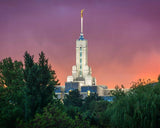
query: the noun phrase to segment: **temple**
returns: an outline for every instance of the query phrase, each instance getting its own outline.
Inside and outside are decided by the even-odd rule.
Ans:
[[[88,42],[85,38],[84,40],[83,27],[83,13],[84,9],[82,9],[81,12],[81,30],[79,39],[76,40],[76,65],[72,66],[72,76],[68,76],[67,78],[67,82],[77,82],[81,85],[79,86],[87,86],[85,85],[89,86],[96,85],[96,80],[93,76],[92,78],[92,72],[91,67],[88,66]]]
[[[96,84],[96,80],[93,76],[92,78],[92,72],[91,67],[88,66],[88,43],[86,39],[84,38],[83,29],[83,15],[84,9],[82,9],[81,12],[81,29],[80,36],[76,41],[76,65],[73,65],[72,68],[72,75],[67,77],[67,81],[65,82],[65,86],[56,86],[55,91],[55,93],[59,99],[63,99],[67,95],[74,90],[78,90],[83,97],[84,98],[88,96],[90,96],[90,94],[97,94],[106,100],[111,101],[112,101],[113,96],[112,98],[111,93],[113,89],[108,89],[106,85],[98,85]]]

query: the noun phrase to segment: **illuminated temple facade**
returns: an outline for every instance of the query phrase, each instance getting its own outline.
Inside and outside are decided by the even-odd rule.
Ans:
[[[92,72],[91,67],[88,66],[88,41],[84,38],[83,29],[83,10],[81,10],[81,30],[79,39],[76,40],[76,65],[73,65],[72,68],[72,75],[67,77],[67,81],[65,82],[65,86],[56,86],[55,91],[56,94],[59,99],[63,99],[65,97],[66,93],[67,95],[74,90],[78,89],[83,98],[87,97],[88,96],[92,93],[98,94],[98,96],[100,96],[104,98],[107,98],[108,101],[113,100],[110,92],[112,91],[108,89],[106,85],[97,85],[96,83],[96,79],[92,76]]]
[[[93,76],[92,78],[92,72],[91,67],[88,66],[88,42],[85,38],[84,40],[83,29],[83,10],[81,10],[81,31],[79,39],[76,40],[76,65],[72,66],[72,76],[68,76],[67,78],[67,82],[79,82],[80,86],[87,86],[85,85],[89,86],[96,85],[96,80]]]

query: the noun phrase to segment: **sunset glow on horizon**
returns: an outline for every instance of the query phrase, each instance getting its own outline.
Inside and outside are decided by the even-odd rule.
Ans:
[[[72,0],[64,1],[50,0],[32,1],[34,0],[22,1],[17,0],[10,2],[8,1],[4,2],[0,1],[0,61],[6,57],[10,57],[14,60],[19,60],[23,61],[23,56],[26,51],[35,56],[35,62],[38,58],[38,54],[43,50],[49,60],[49,62],[56,71],[57,77],[60,81],[61,85],[65,84],[68,75],[71,75],[72,67],[76,62],[76,39],[78,39],[80,34],[80,10],[85,8],[84,16],[84,38],[88,40],[88,64],[92,69],[92,75],[97,79],[97,85],[106,85],[110,88],[114,88],[117,85],[123,84],[126,88],[130,87],[132,81],[136,81],[141,78],[146,80],[149,79],[156,81],[160,72],[160,8],[160,1],[156,0],[136,0],[132,1],[120,0],[102,0],[101,2],[97,0],[89,1],[91,0],[79,1]]]

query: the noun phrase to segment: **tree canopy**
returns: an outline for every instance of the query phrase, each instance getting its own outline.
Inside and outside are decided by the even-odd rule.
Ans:
[[[139,85],[135,87],[134,87],[127,93],[122,97],[117,99],[109,106],[108,110],[106,110],[110,118],[110,122],[113,127],[126,128],[130,127],[131,128],[138,128],[136,127],[143,128],[155,128],[160,127],[160,101],[159,103],[160,97],[160,84],[158,83],[150,83],[152,84],[143,85]],[[119,93],[116,89],[115,94],[118,93]]]
[[[7,128],[12,127],[16,127],[16,118],[23,118],[23,112],[24,106],[23,108],[24,100],[23,102],[24,97],[24,93],[23,89],[25,82],[24,84],[23,77],[23,66],[22,62],[18,61],[14,61],[14,63],[10,57],[3,59],[0,63],[0,127],[5,127]]]
[[[124,86],[120,87],[116,86],[114,91],[112,91],[113,101],[106,101],[101,97],[94,93],[91,93],[89,97],[84,98],[78,90],[73,90],[69,92],[69,94],[64,96],[63,102],[56,98],[54,91],[55,85],[59,84],[55,71],[48,62],[48,60],[42,51],[39,55],[39,59],[35,63],[34,56],[25,51],[24,58],[24,64],[20,61],[13,61],[10,57],[4,59],[0,61],[0,127],[5,128],[49,128],[53,127],[58,128],[156,128],[160,127],[160,76],[158,76],[158,82],[152,82],[149,80],[146,82],[140,79],[138,82],[134,83],[128,92],[124,92]]]
[[[32,56],[27,52],[26,51],[24,56],[25,62],[24,60],[25,64],[24,73],[25,77],[24,78],[26,87],[25,88],[25,119],[27,120],[34,117],[34,116],[36,112],[40,113],[42,112],[42,108],[46,106],[49,103],[53,101],[54,89],[54,85],[58,85],[59,84],[57,78],[56,80],[56,75],[54,70],[51,69],[51,66],[48,65],[48,59],[46,59],[45,55],[42,51],[39,55],[39,60],[36,64],[34,61],[34,56]]]
[[[32,119],[35,115],[37,113],[42,113],[43,107],[47,106],[48,104],[53,102],[54,88],[55,85],[59,84],[55,71],[52,69],[51,65],[48,64],[48,59],[46,59],[45,55],[42,51],[39,55],[39,59],[38,63],[34,62],[34,56],[29,54],[28,52],[25,52],[24,59],[24,66],[23,68],[23,63],[20,61],[13,61],[10,57],[8,58],[3,59],[0,63],[0,116],[0,127],[16,127],[17,125],[17,120],[23,120],[28,121]]]

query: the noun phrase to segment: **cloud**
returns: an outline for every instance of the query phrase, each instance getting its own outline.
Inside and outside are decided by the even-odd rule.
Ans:
[[[80,27],[80,9],[85,8],[84,19],[84,37],[88,40],[89,64],[92,67],[93,73],[97,79],[98,83],[103,84],[110,83],[109,87],[119,83],[128,83],[136,78],[137,74],[143,74],[140,72],[145,72],[149,69],[148,73],[152,72],[153,79],[158,74],[158,65],[159,61],[157,59],[160,55],[160,28],[159,24],[160,20],[159,14],[160,12],[158,0],[137,0],[133,1],[105,0],[100,1],[94,0],[92,1],[88,0],[76,2],[72,0],[66,1],[52,1],[48,0],[34,1],[11,1],[1,2],[0,7],[0,46],[0,59],[10,56],[14,58],[23,60],[23,55],[26,50],[37,57],[40,51],[44,51],[49,58],[50,61],[54,66],[57,71],[57,74],[63,85],[68,75],[71,75],[71,68],[75,63],[75,42],[78,37],[79,39]],[[142,62],[147,63],[144,69],[142,63]],[[149,65],[148,61],[154,62]],[[156,71],[154,67],[157,67]]]

